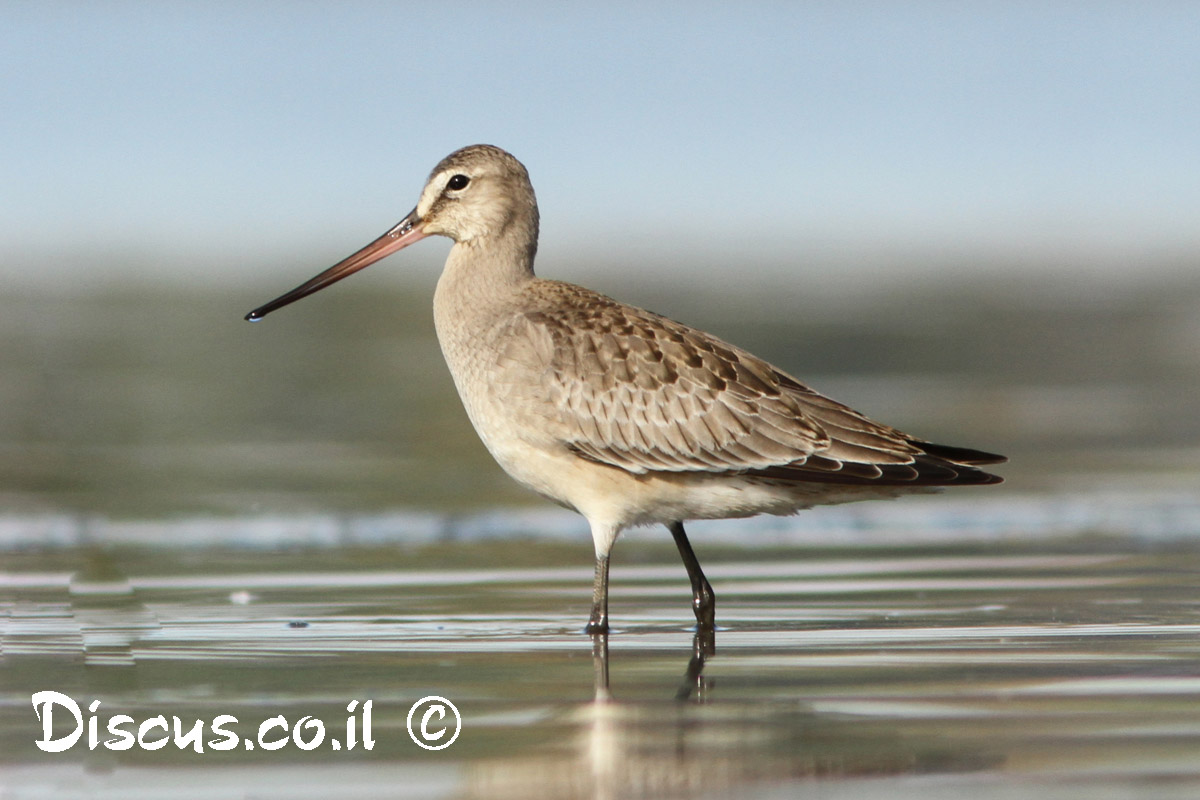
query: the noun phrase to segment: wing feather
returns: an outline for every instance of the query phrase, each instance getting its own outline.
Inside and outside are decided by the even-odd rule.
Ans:
[[[913,485],[996,482],[1000,479],[974,468],[976,464],[996,463],[1001,457],[977,451],[929,444],[877,422],[820,394],[752,354],[705,333],[570,284],[538,280],[538,297],[510,319],[503,361],[520,367],[505,390],[526,393],[525,413],[535,415],[540,430],[580,456],[638,474],[660,471],[674,472],[747,473],[771,480]]]

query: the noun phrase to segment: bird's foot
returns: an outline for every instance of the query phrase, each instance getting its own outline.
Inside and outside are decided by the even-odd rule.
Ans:
[[[598,609],[594,609],[584,630],[585,633],[593,636],[609,633],[608,615]]]

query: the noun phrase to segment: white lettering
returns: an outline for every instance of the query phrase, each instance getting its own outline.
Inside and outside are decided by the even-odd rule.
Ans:
[[[107,739],[103,745],[110,750],[121,751],[131,749],[137,738],[130,732],[122,729],[118,726],[134,722],[133,718],[127,715],[122,714],[111,717],[107,727],[107,732],[121,738]]]
[[[186,722],[178,716],[160,714],[139,721],[128,714],[99,715],[101,700],[93,700],[82,710],[80,703],[63,693],[45,689],[31,695],[31,702],[41,727],[41,735],[34,743],[43,752],[63,752],[79,744],[86,731],[88,750],[103,747],[112,751],[128,751],[136,747],[148,751],[161,750],[173,741],[177,750],[204,754],[205,746],[214,751],[230,751],[235,749],[276,751],[285,748],[291,740],[302,751],[313,751],[323,747],[337,751],[359,747],[372,751],[375,744],[372,728],[373,701],[352,700],[347,706],[346,739],[328,739],[325,721],[310,715],[303,716],[292,726],[283,714],[261,721],[256,738],[241,738],[235,730],[240,721],[230,714],[215,715],[210,724],[203,719]],[[428,742],[446,738],[447,728],[436,728],[447,715],[446,705],[430,706],[420,721],[420,731]],[[206,723],[213,737],[205,742]],[[413,715],[410,711],[409,726],[411,735]],[[71,718],[75,726],[67,730]]]
[[[89,739],[89,749],[94,750],[99,745],[97,727],[98,729],[98,719],[94,715],[101,703],[99,700],[95,700],[89,705],[88,710],[92,715],[88,721]]]
[[[238,720],[235,716],[224,714],[214,718],[211,727],[212,734],[223,736],[225,740],[208,740],[208,746],[213,749],[220,751],[225,751],[235,749],[238,743],[239,738],[234,732],[226,730],[222,726],[228,724],[236,724]]]
[[[299,748],[306,751],[316,749],[325,739],[325,728],[323,722],[310,716],[305,716],[293,727],[292,739]],[[314,731],[313,739],[306,741],[302,738],[301,732],[305,727]]]
[[[167,722],[163,715],[159,715],[143,721],[138,727],[137,742],[142,749],[149,750],[156,750],[165,746],[169,740],[169,730]],[[152,741],[146,741],[146,735],[155,727],[160,728],[164,731],[164,736],[160,739]]]
[[[363,706],[363,744],[365,749],[369,751],[373,749],[375,742],[372,736],[372,710],[373,700],[366,700]]]
[[[444,719],[446,715],[445,706],[438,704],[430,706],[423,715],[420,727],[420,733],[426,742],[431,742],[436,741],[446,734],[447,729],[443,728],[436,733],[432,734],[429,732],[427,726],[431,716],[436,713],[439,720]]]
[[[268,742],[264,740],[265,733],[275,727],[280,727],[287,730],[287,723],[286,718],[282,715],[278,715],[261,723],[258,730],[258,745],[264,749],[269,750],[276,750],[285,746],[288,740],[288,736]]]
[[[346,710],[351,713],[346,722],[346,737],[348,750],[353,750],[356,745],[356,730],[355,732],[356,719],[353,713],[358,703],[358,700],[353,700],[347,705]]]
[[[204,722],[198,719],[185,735],[182,731],[182,723],[179,717],[173,716],[174,743],[178,749],[186,749],[190,744],[196,753],[203,753],[202,739]]]
[[[70,697],[52,690],[45,690],[34,693],[31,697],[35,712],[42,723],[43,733],[42,739],[35,742],[37,747],[46,752],[62,752],[73,746],[79,739],[83,731],[83,722],[79,707]],[[53,709],[56,704],[71,712],[76,722],[76,727],[72,733],[58,739],[52,739],[53,723]]]

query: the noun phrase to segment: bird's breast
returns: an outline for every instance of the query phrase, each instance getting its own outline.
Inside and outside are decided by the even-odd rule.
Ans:
[[[547,409],[535,402],[541,390],[541,379],[536,369],[521,360],[510,358],[511,351],[521,343],[513,341],[514,322],[521,313],[510,303],[498,302],[496,297],[479,297],[456,291],[457,287],[444,276],[435,295],[434,314],[439,343],[464,407],[476,431],[489,451],[505,470],[520,482],[533,485],[538,476],[529,474],[540,461],[536,454],[556,450],[552,443],[544,439],[545,426],[539,423],[539,416]],[[536,490],[545,493],[545,487],[534,486]]]

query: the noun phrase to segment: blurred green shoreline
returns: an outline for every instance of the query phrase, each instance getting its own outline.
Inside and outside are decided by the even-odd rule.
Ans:
[[[211,290],[112,282],[92,292],[15,288],[0,298],[0,511],[67,512],[126,518],[421,509],[444,511],[541,504],[501,474],[474,435],[440,357],[432,323],[430,282],[408,286],[346,284],[255,326],[241,321],[245,311],[279,291],[245,286]],[[1107,481],[1117,485],[1185,485],[1200,468],[1200,279],[1175,277],[1121,291],[1013,281],[915,281],[904,288],[838,292],[795,284],[771,292],[751,286],[681,291],[663,283],[611,278],[607,293],[702,328],[757,353],[826,394],[920,437],[1006,453],[1007,491],[1055,491]]]

